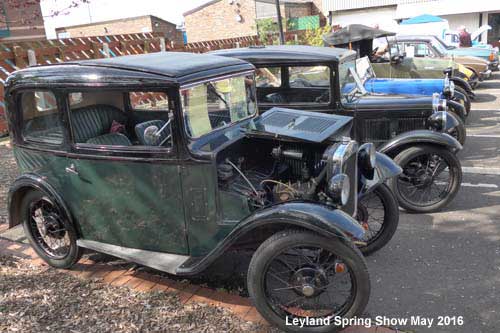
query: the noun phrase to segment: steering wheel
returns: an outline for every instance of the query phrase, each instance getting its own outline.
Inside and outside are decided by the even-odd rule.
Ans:
[[[315,103],[324,103],[329,102],[330,97],[330,93],[328,90],[324,92],[319,96],[315,99]]]

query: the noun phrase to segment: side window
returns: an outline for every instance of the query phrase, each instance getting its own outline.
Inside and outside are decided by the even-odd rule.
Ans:
[[[415,57],[425,57],[433,55],[430,52],[428,45],[424,43],[418,43],[416,44],[415,45]]]
[[[263,103],[278,104],[325,104],[330,102],[331,98],[331,91],[330,87],[331,71],[328,66],[294,66],[287,69],[288,77],[288,82],[287,86],[282,85],[279,91],[267,93],[264,91],[258,93],[259,101]]]
[[[70,117],[73,140],[76,144],[82,144],[98,146],[114,146],[144,149],[144,146],[171,148],[172,144],[171,131],[171,123],[169,119],[169,110],[168,95],[163,92],[136,91],[132,92],[122,91],[83,91],[81,92],[73,92],[68,95],[68,100],[70,107]],[[143,111],[154,111],[154,113],[148,113]],[[126,103],[127,98],[130,103]]]
[[[263,87],[281,87],[281,67],[273,67],[263,68],[265,67],[256,69],[256,85],[258,88]]]
[[[22,110],[23,117],[22,136],[25,141],[39,142],[56,145],[62,144],[63,140],[63,126],[55,95],[49,91],[31,91],[29,92],[23,92],[20,97],[20,106]]]

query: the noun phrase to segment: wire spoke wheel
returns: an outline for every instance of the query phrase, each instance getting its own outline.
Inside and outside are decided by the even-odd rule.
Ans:
[[[446,161],[442,157],[435,154],[425,154],[413,158],[405,167],[402,175],[398,177],[398,184],[402,195],[412,204],[425,206],[435,204],[442,200],[447,196],[451,189],[451,179],[450,168]]]
[[[454,153],[447,149],[439,147],[426,145],[410,147],[397,155],[394,160],[402,167],[403,171],[397,178],[390,181],[394,193],[401,207],[413,212],[427,213],[436,211],[442,208],[452,201],[460,189],[462,176],[462,172],[460,162]]]
[[[333,253],[320,247],[296,245],[290,247],[277,255],[269,264],[265,273],[265,290],[266,296],[273,310],[282,317],[294,317],[325,318],[329,316],[341,315],[351,306],[356,286],[351,274],[351,270],[347,263]]]
[[[55,259],[61,259],[66,257],[70,251],[71,243],[69,235],[63,222],[59,211],[47,198],[43,197],[42,198],[31,203],[29,209],[29,222],[30,230],[34,240],[41,249],[49,256]]]
[[[364,237],[359,240],[367,244],[361,244],[357,246],[365,256],[374,253],[383,247],[391,240],[397,229],[399,222],[399,209],[396,199],[388,186],[384,184],[380,184],[369,193],[362,196],[358,203],[358,208],[356,217],[361,226],[365,229]]]

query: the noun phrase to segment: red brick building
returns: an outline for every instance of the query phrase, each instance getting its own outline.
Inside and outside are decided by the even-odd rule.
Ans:
[[[0,42],[5,42],[29,40],[41,40],[46,39],[43,17],[42,14],[40,4],[35,2],[22,6],[23,0],[17,1],[19,2],[0,0]]]
[[[103,21],[57,28],[56,31],[58,38],[72,38],[93,36],[114,35],[135,33],[156,32],[163,33],[167,39],[176,43],[183,43],[182,32],[178,30],[175,24],[152,15],[145,15],[142,16]]]
[[[258,20],[263,19],[276,18],[276,11],[275,0],[212,0],[185,13],[184,14],[186,34],[189,42],[194,42],[239,37],[257,35],[257,24]],[[324,19],[321,12],[321,0],[280,0],[280,8],[284,23],[287,19],[319,15],[320,19]]]

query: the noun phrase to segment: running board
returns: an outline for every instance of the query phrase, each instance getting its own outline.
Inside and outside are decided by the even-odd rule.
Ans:
[[[172,274],[176,274],[177,269],[191,257],[188,256],[156,252],[130,248],[89,240],[80,239],[76,241],[78,246],[117,257],[129,261]]]

